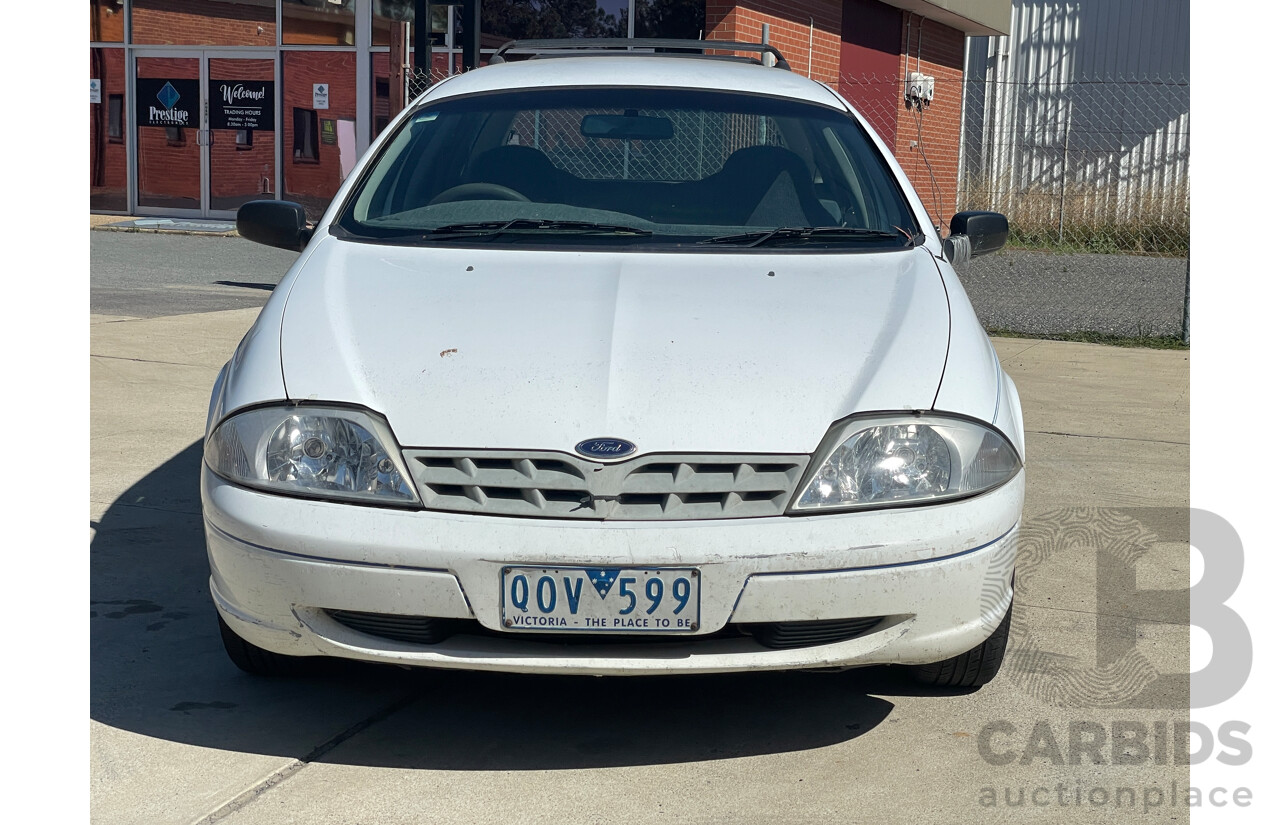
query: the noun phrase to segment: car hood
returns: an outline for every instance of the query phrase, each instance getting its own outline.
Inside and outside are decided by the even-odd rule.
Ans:
[[[290,290],[282,320],[281,361],[288,398],[358,404],[385,415],[402,447],[572,450],[584,439],[610,437],[633,441],[641,452],[807,453],[815,449],[832,422],[855,412],[931,408],[945,363],[949,332],[948,301],[936,267],[925,250],[848,254],[631,253],[398,247],[321,238]]]

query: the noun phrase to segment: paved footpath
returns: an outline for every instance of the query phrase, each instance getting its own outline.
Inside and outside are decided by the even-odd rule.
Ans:
[[[221,650],[209,595],[196,481],[209,387],[257,312],[256,308],[144,319],[91,315],[91,785],[93,822],[113,825],[307,823],[824,822],[1097,822],[1102,814],[1084,798],[1096,786],[1108,793],[1107,818],[1186,822],[1187,808],[1168,806],[1170,783],[1187,786],[1188,767],[1147,761],[1117,766],[1110,739],[1072,764],[1068,739],[1086,740],[1120,720],[1168,724],[1187,719],[1187,678],[1163,677],[1121,709],[1087,707],[1075,695],[1054,694],[1053,669],[1091,670],[1097,639],[1118,644],[1129,618],[1139,618],[1136,653],[1163,675],[1188,671],[1186,592],[1170,594],[1167,608],[1137,616],[1124,601],[1099,597],[1091,541],[1062,542],[1021,558],[1013,658],[993,685],[969,695],[923,696],[884,668],[831,674],[763,674],[631,680],[436,673],[354,665],[298,681],[254,679],[234,669]],[[1139,587],[1176,590],[1190,583],[1186,517],[1189,461],[1189,354],[1001,338],[996,347],[1023,394],[1029,454],[1025,531],[1045,536],[1073,517],[1095,535],[1141,526],[1147,550],[1138,568]],[[1064,764],[1048,753],[1022,759],[1033,731],[1049,730]],[[982,756],[983,731],[1000,730]]]

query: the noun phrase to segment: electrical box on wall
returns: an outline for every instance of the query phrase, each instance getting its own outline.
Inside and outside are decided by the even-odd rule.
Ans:
[[[934,77],[925,75],[917,71],[908,73],[905,86],[904,100],[909,107],[921,108],[930,104],[934,95]]]

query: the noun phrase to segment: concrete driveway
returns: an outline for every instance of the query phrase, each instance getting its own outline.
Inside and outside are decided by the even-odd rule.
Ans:
[[[208,591],[197,486],[202,430],[211,382],[257,314],[257,309],[142,319],[92,316],[91,663],[92,820],[115,825],[172,823],[661,822],[1097,822],[1100,818],[1187,822],[1188,768],[1176,754],[1177,725],[1187,723],[1189,387],[1188,354],[1009,339],[995,341],[1022,394],[1028,433],[1028,493],[1011,655],[999,679],[979,692],[923,696],[890,668],[823,674],[757,674],[669,679],[599,679],[419,672],[351,664],[298,680],[259,680],[238,672],[222,653]]]

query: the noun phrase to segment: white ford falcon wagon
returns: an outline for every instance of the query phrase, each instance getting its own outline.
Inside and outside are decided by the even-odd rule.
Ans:
[[[891,152],[859,113],[830,88],[760,59],[659,51],[644,42],[515,43],[487,67],[440,82],[392,121],[312,227],[298,204],[263,200],[241,207],[237,226],[246,238],[302,252],[218,378],[210,402],[201,484],[212,592],[229,658],[248,672],[278,675],[317,655],[432,668],[615,675],[902,665],[928,686],[976,687],[996,676],[1008,637],[1015,545],[1024,496],[1024,439],[1019,400],[952,269],[955,262],[1002,247],[1009,224],[995,212],[960,212],[943,239]],[[770,46],[735,46],[776,57]]]

